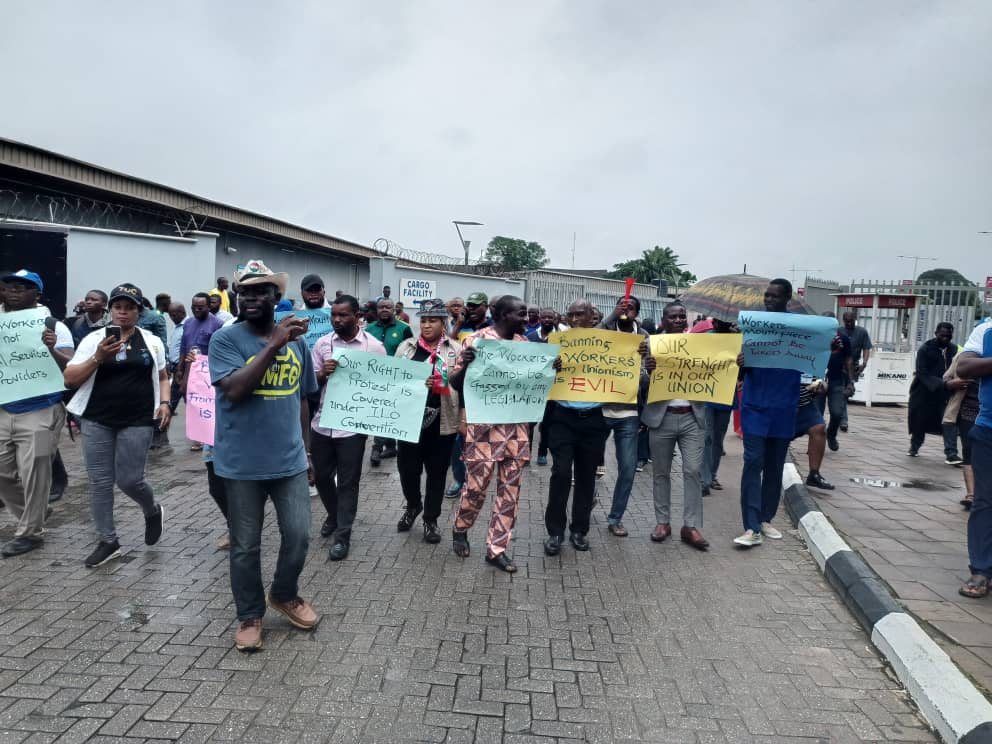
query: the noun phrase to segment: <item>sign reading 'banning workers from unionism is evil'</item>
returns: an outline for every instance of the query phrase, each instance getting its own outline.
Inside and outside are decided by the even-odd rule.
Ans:
[[[781,313],[742,311],[739,315],[738,324],[743,334],[742,347],[745,366],[796,370],[820,377],[825,373],[830,353],[830,346],[839,329],[835,318],[794,313]]]
[[[332,355],[338,364],[337,369],[327,380],[319,426],[328,428],[413,442],[419,441],[423,421],[428,390],[426,383],[432,372],[432,366],[426,362],[416,362],[360,351],[337,348]]]
[[[63,375],[48,349],[42,341],[45,325],[46,312],[42,307],[0,314],[0,405],[64,390]]]
[[[639,334],[593,329],[573,329],[569,331],[549,334],[549,343],[560,344],[561,370],[557,375],[549,396],[553,400],[610,403],[636,403],[641,371],[641,356],[638,349],[645,338]]]
[[[710,402],[728,405],[733,402],[738,374],[737,358],[741,348],[741,334],[663,334],[650,336],[651,355],[655,358],[656,367],[651,373],[648,402],[680,399],[689,401]]]
[[[494,424],[536,422],[542,420],[549,390],[555,378],[553,363],[559,352],[557,345],[487,339],[478,339],[472,346],[477,357],[466,368],[463,390],[467,423]]]

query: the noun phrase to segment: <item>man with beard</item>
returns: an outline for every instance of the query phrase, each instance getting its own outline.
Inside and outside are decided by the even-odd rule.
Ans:
[[[266,604],[285,615],[293,626],[311,631],[320,619],[312,605],[299,596],[299,578],[306,558],[310,536],[309,456],[310,424],[307,396],[317,391],[310,351],[303,337],[305,322],[290,316],[275,324],[273,310],[286,289],[287,274],[275,274],[259,260],[251,260],[234,278],[244,321],[218,330],[210,341],[209,365],[211,380],[216,389],[216,436],[213,454],[215,474],[224,479],[231,540],[230,563],[231,582],[239,623],[234,639],[238,651],[258,650],[262,645],[262,620]],[[261,575],[260,552],[266,500],[274,504],[281,539],[274,579],[266,601]]]
[[[323,405],[322,396],[312,423],[312,451],[316,486],[327,515],[321,528],[321,537],[333,537],[328,557],[333,561],[343,560],[348,555],[353,524],[357,513],[360,477],[367,436],[352,432],[328,429],[319,425]],[[337,361],[332,357],[335,349],[357,350],[375,354],[387,355],[383,343],[358,325],[359,303],[353,296],[340,295],[331,307],[331,320],[334,331],[316,342],[312,354],[319,386],[336,384],[332,376],[337,368]]]
[[[301,280],[301,295],[304,307],[310,309],[317,309],[329,307],[329,304],[326,299],[325,286],[320,276],[315,274],[308,274]]]
[[[455,320],[451,333],[451,336],[457,340],[462,340],[470,334],[493,325],[493,321],[488,320],[486,316],[489,309],[489,297],[483,292],[473,292],[466,299],[464,309]]]
[[[470,555],[467,533],[479,516],[493,474],[497,474],[496,498],[487,535],[486,562],[510,574],[518,570],[506,552],[516,519],[523,470],[530,457],[528,426],[526,422],[506,424],[466,424],[463,457],[466,468],[466,481],[456,515],[452,534],[453,550],[460,558]],[[463,343],[463,348],[449,381],[457,392],[462,393],[466,369],[475,359],[474,343],[481,339],[527,341],[522,334],[526,321],[526,305],[520,298],[505,294],[493,306],[494,323],[468,336]],[[470,303],[482,293],[475,293],[469,297]]]

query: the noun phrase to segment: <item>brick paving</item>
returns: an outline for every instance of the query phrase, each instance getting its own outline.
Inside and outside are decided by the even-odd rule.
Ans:
[[[470,533],[474,555],[463,561],[450,552],[450,532],[438,547],[422,543],[419,531],[395,533],[402,500],[393,462],[366,474],[350,558],[338,564],[326,561],[326,541],[315,536],[301,589],[325,615],[315,633],[300,633],[274,614],[267,617],[264,652],[245,656],[232,649],[233,609],[224,554],[213,547],[224,532],[198,457],[181,447],[181,419],[174,430],[175,451],[153,456],[149,477],[168,512],[160,545],[143,546],[141,514],[124,498],[116,509],[125,558],[91,571],[81,565],[93,542],[78,443],[63,446],[73,485],[52,516],[44,550],[0,563],[0,743],[181,741],[304,742],[683,742],[787,742],[936,741],[855,621],[831,590],[795,534],[743,553],[729,542],[740,529],[737,490],[741,444],[728,437],[723,492],[707,499],[704,533],[714,546],[706,555],[673,541],[658,546],[647,539],[653,524],[649,472],[638,474],[627,523],[631,538],[608,536],[604,511],[611,475],[602,484],[591,533],[592,551],[547,559],[541,549],[548,468],[529,467],[512,552],[521,570],[512,578],[483,564],[481,524]],[[276,532],[271,514],[265,537],[263,568],[271,576]],[[314,499],[314,535],[322,518],[319,500]]]
[[[969,576],[966,537],[967,513],[958,502],[966,495],[961,469],[944,464],[942,437],[928,435],[918,458],[909,458],[905,407],[865,407],[852,405],[849,412],[850,432],[840,435],[840,452],[828,452],[822,473],[838,488],[832,492],[809,490],[838,530],[888,584],[908,611],[918,618],[935,639],[988,696],[992,690],[992,602],[961,597],[957,590]],[[805,442],[797,440],[792,453],[803,475],[808,471]],[[851,479],[870,480],[870,484]]]

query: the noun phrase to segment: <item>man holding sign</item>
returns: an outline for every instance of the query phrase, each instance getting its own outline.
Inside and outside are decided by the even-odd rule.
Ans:
[[[0,278],[6,285],[4,309],[0,313],[0,326],[4,340],[4,351],[0,353],[0,394],[4,403],[0,406],[0,500],[6,504],[17,523],[13,539],[5,544],[0,551],[5,558],[20,555],[41,546],[52,476],[52,462],[65,421],[65,411],[62,401],[63,384],[61,374],[74,351],[71,333],[65,325],[45,317],[48,312],[37,304],[44,285],[37,273],[23,270]]]
[[[460,558],[471,554],[467,534],[479,515],[493,474],[498,471],[497,493],[487,536],[486,562],[510,574],[518,570],[506,552],[516,520],[522,473],[531,456],[527,421],[516,423],[489,424],[477,423],[466,424],[463,455],[466,471],[466,478],[452,532],[453,550]],[[527,346],[526,338],[522,335],[527,319],[525,304],[520,298],[505,294],[491,306],[494,324],[465,338],[462,350],[450,379],[451,387],[463,394],[466,370],[476,358],[476,352],[472,347],[480,339],[518,341]]]

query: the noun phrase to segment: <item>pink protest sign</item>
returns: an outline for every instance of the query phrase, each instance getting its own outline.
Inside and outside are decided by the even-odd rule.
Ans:
[[[208,360],[207,356],[198,356],[190,366],[188,374],[186,401],[186,435],[191,440],[213,446],[214,442],[215,398],[214,389],[210,382]]]

